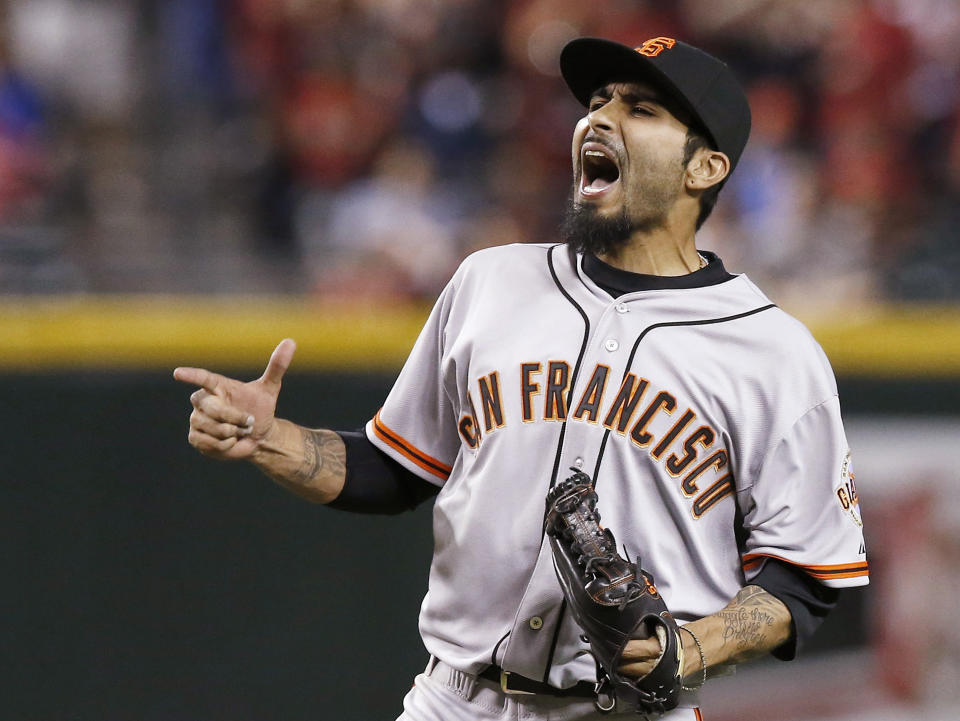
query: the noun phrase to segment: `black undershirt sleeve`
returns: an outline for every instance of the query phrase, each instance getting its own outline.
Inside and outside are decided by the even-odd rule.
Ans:
[[[793,634],[789,640],[771,652],[775,658],[786,661],[794,659],[823,621],[827,615],[837,604],[840,593],[838,589],[828,587],[816,581],[800,569],[790,564],[772,558],[767,560],[760,572],[751,583],[760,587],[784,603],[790,611],[793,622]]]
[[[439,487],[424,480],[404,467],[372,444],[363,431],[336,431],[343,440],[346,448],[346,477],[343,489],[338,497],[328,505],[332,508],[360,513],[375,514],[396,514],[413,509],[424,501],[435,496],[440,491]]]

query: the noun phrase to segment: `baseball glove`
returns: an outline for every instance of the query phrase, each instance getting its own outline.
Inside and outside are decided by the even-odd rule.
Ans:
[[[597,665],[597,709],[611,712],[618,698],[644,714],[662,714],[676,707],[682,684],[682,649],[676,623],[654,585],[654,579],[640,567],[640,559],[633,563],[618,554],[613,533],[599,525],[600,517],[596,509],[597,496],[589,476],[572,468],[574,474],[551,489],[546,498],[545,529],[549,536],[556,573],[574,618],[582,629]],[[622,651],[630,639],[650,637],[657,634],[662,651],[656,667],[639,681],[618,673]]]

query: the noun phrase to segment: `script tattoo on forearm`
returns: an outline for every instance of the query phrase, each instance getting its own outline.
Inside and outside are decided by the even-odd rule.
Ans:
[[[300,428],[303,440],[304,456],[302,463],[295,473],[293,480],[303,484],[309,484],[318,478],[322,472],[335,475],[345,473],[345,449],[341,440],[337,434],[331,431]]]
[[[739,661],[762,654],[783,642],[784,627],[789,631],[790,614],[783,603],[758,586],[748,586],[739,592],[730,605],[718,614],[723,619],[723,640],[735,645],[738,651],[736,655]]]

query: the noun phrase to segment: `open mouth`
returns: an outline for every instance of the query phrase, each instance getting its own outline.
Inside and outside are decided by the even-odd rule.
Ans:
[[[618,165],[607,148],[599,143],[585,143],[581,150],[581,177],[580,190],[583,195],[587,196],[600,194],[608,190],[619,180],[620,172]]]

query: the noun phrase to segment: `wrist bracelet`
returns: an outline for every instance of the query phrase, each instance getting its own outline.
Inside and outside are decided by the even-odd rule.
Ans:
[[[707,676],[707,667],[704,652],[701,643],[695,634],[688,628],[684,626],[680,626],[679,629],[687,632],[694,641],[698,650],[701,662],[702,674],[699,685],[692,687],[687,687],[681,683],[681,689],[685,691],[694,691],[700,689],[705,683]]]

